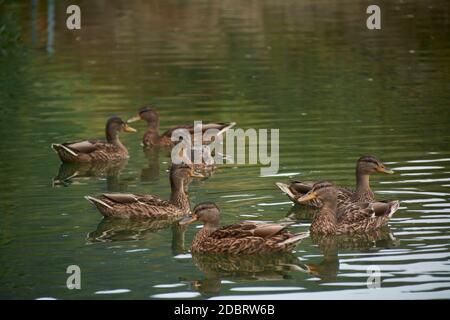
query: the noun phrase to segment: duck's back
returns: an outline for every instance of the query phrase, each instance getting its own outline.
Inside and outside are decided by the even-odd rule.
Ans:
[[[296,236],[286,231],[286,225],[274,224],[257,224],[248,222],[244,223],[229,225],[216,230],[209,230],[205,228],[198,232],[193,242],[191,250],[198,253],[211,253],[234,254],[251,254],[273,252],[280,252],[289,250],[293,248],[299,240],[286,244],[283,243]]]

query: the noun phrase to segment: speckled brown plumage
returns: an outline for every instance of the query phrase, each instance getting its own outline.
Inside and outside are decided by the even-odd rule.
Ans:
[[[155,109],[148,107],[144,107],[139,110],[138,116],[128,120],[128,122],[131,122],[139,120],[143,120],[147,122],[148,128],[146,132],[143,137],[143,142],[142,140],[144,146],[151,146],[155,145],[164,146],[173,146],[179,141],[172,141],[171,138],[174,131],[178,129],[184,129],[188,130],[191,136],[191,141],[194,141],[194,125],[181,125],[171,128],[167,130],[161,134],[159,134],[159,115]],[[234,126],[236,124],[231,122],[232,123],[202,123],[202,133],[209,129],[215,129],[219,132],[218,136],[222,135],[226,131]],[[209,144],[206,140],[204,144]]]
[[[398,209],[399,205],[399,201],[383,202],[363,202],[355,203],[349,202],[338,207],[338,201],[337,196],[338,192],[337,188],[328,182],[317,182],[313,187],[306,195],[297,200],[301,203],[317,198],[321,201],[321,208],[314,216],[310,229],[311,233],[328,234],[347,234],[373,231],[388,223],[389,220]]]
[[[385,167],[384,164],[373,156],[363,156],[358,159],[356,169],[356,188],[355,190],[345,187],[337,187],[338,207],[350,201],[353,202],[360,202],[375,201],[374,194],[370,187],[369,180],[370,175],[376,172],[389,173],[393,173],[393,171]],[[295,203],[299,203],[298,200],[300,198],[310,191],[315,182],[309,181],[295,181],[289,184],[281,183],[276,183],[279,188],[289,197],[289,199]],[[321,206],[320,200],[314,199],[310,201],[302,204],[318,208]]]
[[[169,201],[153,195],[148,195],[125,193],[106,193],[96,197],[87,196],[86,199],[95,205],[102,215],[106,217],[133,218],[173,219],[177,219],[190,212],[189,198],[185,190],[186,185],[190,176],[197,176],[193,171],[192,167],[185,165],[172,165],[170,172],[171,192],[171,198]]]
[[[119,131],[130,132],[135,132],[136,130],[130,127],[118,117],[112,117],[107,120],[105,131],[106,131],[106,142],[92,139],[81,141],[58,144],[52,144],[52,147],[63,162],[74,163],[82,163],[100,161],[119,161],[129,158],[128,151],[124,145],[119,140]]]
[[[258,254],[263,253],[286,252],[293,250],[298,243],[309,235],[306,233],[293,234],[286,230],[288,224],[268,224],[245,222],[226,226],[219,228],[219,218],[220,212],[216,205],[212,203],[203,203],[196,206],[191,216],[183,220],[181,223],[189,223],[198,220],[204,223],[204,227],[196,235],[191,246],[191,252],[196,253],[242,254]]]

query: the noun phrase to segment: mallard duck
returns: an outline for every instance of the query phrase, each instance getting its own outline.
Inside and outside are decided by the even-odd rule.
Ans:
[[[181,152],[179,157],[184,163],[188,163],[194,167],[195,171],[200,173],[205,176],[208,177],[212,175],[216,168],[215,164],[215,160],[212,154],[211,149],[208,145],[203,145],[199,148],[194,147],[190,149],[190,154],[186,154]]]
[[[310,232],[314,234],[347,234],[363,232],[369,232],[377,229],[384,225],[386,225],[392,216],[399,208],[399,201],[381,202],[361,202],[344,204],[338,207],[338,197],[339,189],[327,181],[315,183],[312,189],[305,195],[296,200],[300,203],[304,203],[317,198],[321,203],[321,208],[314,216],[313,220],[310,227]]]
[[[159,115],[155,109],[148,107],[144,107],[139,110],[138,116],[131,118],[127,121],[129,123],[134,122],[139,120],[143,120],[147,122],[148,128],[146,132],[143,137],[143,145],[146,146],[158,145],[163,146],[172,146],[179,142],[171,140],[172,134],[176,129],[186,129],[190,132],[192,141],[193,141],[194,137],[194,125],[183,125],[174,127],[169,129],[160,135],[159,132]],[[202,124],[202,133],[209,129],[214,129],[218,130],[216,136],[220,136],[226,131],[233,127],[235,125],[234,121],[229,123],[206,123]]]
[[[356,191],[345,187],[338,187],[338,206],[349,201],[354,202],[359,202],[374,201],[374,194],[370,187],[369,180],[371,174],[378,173],[394,174],[394,171],[388,168],[379,160],[375,156],[366,155],[368,156],[363,156],[358,159],[356,169]],[[310,191],[315,182],[306,181],[302,182],[298,181],[293,181],[290,185],[279,182],[275,184],[295,203],[299,203],[298,199]],[[315,207],[319,207],[320,203],[317,198],[304,204]]]
[[[232,254],[257,254],[273,252],[284,252],[291,251],[300,241],[308,236],[308,233],[301,233],[293,234],[285,230],[289,224],[260,223],[244,222],[226,226],[220,228],[219,225],[220,214],[219,209],[214,203],[206,202],[197,205],[194,209],[192,214],[179,222],[183,225],[188,224],[198,220],[204,223],[204,227],[196,234],[191,247],[191,253],[209,253]]]
[[[128,151],[124,145],[119,141],[119,132],[136,132],[136,130],[128,125],[121,118],[114,116],[107,120],[105,131],[106,131],[106,142],[98,140],[88,140],[51,145],[63,162],[82,162],[105,161],[114,161],[127,159],[129,158]]]
[[[171,197],[169,201],[161,199],[160,197],[152,195],[124,193],[105,193],[97,197],[88,196],[84,197],[90,202],[94,204],[103,216],[108,217],[133,218],[178,219],[190,212],[190,205],[188,196],[185,189],[188,183],[189,177],[194,177],[203,178],[203,176],[195,172],[192,166],[182,164],[180,165],[172,165],[170,171]]]

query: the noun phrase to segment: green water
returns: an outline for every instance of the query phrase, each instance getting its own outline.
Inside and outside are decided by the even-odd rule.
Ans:
[[[0,55],[0,297],[34,299],[48,297],[59,299],[236,298],[450,298],[450,116],[450,11],[446,1],[391,1],[382,3],[382,31],[366,30],[365,1],[191,1],[170,1],[78,1],[82,11],[82,30],[70,31],[65,26],[67,1],[0,1],[1,50]],[[398,172],[394,175],[372,176],[372,186],[378,198],[402,200],[401,207],[385,231],[359,238],[305,239],[290,256],[231,259],[191,257],[187,249],[197,229],[191,225],[184,238],[175,228],[159,229],[150,222],[107,221],[82,197],[108,191],[151,193],[168,199],[170,190],[167,171],[170,161],[168,152],[143,152],[140,141],[145,124],[136,123],[139,133],[120,136],[132,156],[123,166],[99,175],[92,169],[62,185],[52,183],[60,168],[60,161],[50,148],[50,143],[103,136],[105,119],[113,114],[131,118],[145,104],[152,104],[160,112],[162,129],[196,120],[236,121],[239,128],[280,128],[280,169],[277,176],[261,177],[259,165],[221,166],[210,179],[190,184],[191,204],[214,200],[222,210],[222,224],[245,220],[272,221],[295,217],[294,231],[307,231],[312,213],[293,207],[275,185],[276,181],[326,179],[348,186],[353,185],[355,160],[362,154],[374,154]],[[66,289],[66,267],[77,264],[81,269],[81,290]],[[372,266],[381,268],[381,289],[367,289],[367,269]],[[314,266],[315,273],[305,272],[305,265]]]

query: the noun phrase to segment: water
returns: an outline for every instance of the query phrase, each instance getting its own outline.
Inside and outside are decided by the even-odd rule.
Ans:
[[[450,71],[449,10],[446,1],[419,2],[394,0],[382,6],[382,31],[368,31],[365,27],[365,4],[358,1],[283,1],[248,2],[194,1],[181,4],[175,1],[81,2],[83,28],[77,32],[65,29],[67,1],[5,1],[0,6],[0,23],[6,26],[0,59],[0,137],[0,204],[0,298],[117,299],[293,298],[450,298],[450,172],[449,125]],[[353,185],[355,160],[362,154],[375,154],[398,172],[394,176],[374,175],[371,182],[378,198],[401,200],[401,207],[386,230],[359,238],[305,239],[292,254],[273,257],[231,259],[193,257],[186,251],[197,229],[191,225],[185,236],[176,228],[129,221],[104,221],[82,196],[107,191],[146,192],[169,197],[168,152],[144,153],[139,143],[144,126],[138,123],[139,134],[121,135],[132,156],[122,167],[103,170],[98,174],[88,168],[80,176],[63,184],[53,183],[61,166],[49,144],[80,138],[102,137],[105,118],[112,114],[131,117],[141,105],[151,103],[160,111],[162,128],[195,120],[236,121],[240,128],[280,128],[280,176],[261,177],[259,165],[222,166],[210,179],[190,184],[191,202],[214,201],[221,207],[223,224],[244,220],[276,221],[294,217],[298,222],[292,230],[306,231],[311,221],[311,211],[295,208],[275,186],[276,181],[325,178],[343,185]],[[82,290],[66,289],[67,266],[75,264],[82,270]],[[381,289],[367,289],[368,272],[377,266],[381,272]]]

